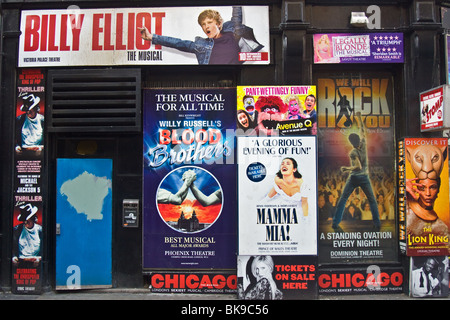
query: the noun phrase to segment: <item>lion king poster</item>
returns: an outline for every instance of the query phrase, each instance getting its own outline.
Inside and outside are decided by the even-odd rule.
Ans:
[[[405,175],[404,181],[406,202],[406,207],[404,211],[406,218],[406,252],[408,256],[427,256],[448,255],[449,233],[450,222],[449,217],[448,151],[448,138],[404,138]]]

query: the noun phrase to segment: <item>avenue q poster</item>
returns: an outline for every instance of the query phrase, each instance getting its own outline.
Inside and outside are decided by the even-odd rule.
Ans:
[[[236,269],[236,172],[234,146],[236,95],[236,89],[144,89],[144,125],[143,186],[144,190],[143,209],[143,269]]]
[[[22,11],[20,31],[19,66],[67,66],[122,65],[152,65],[243,64],[268,64],[270,60],[269,25],[268,6],[246,6],[142,8],[81,9],[76,6],[70,6],[64,10],[36,10]],[[203,23],[209,19],[221,22],[210,26]]]
[[[382,73],[365,74],[356,73],[355,74],[318,76],[317,82],[318,98],[318,173],[319,260],[319,264],[350,263],[373,263],[389,261],[396,261],[398,246],[396,231],[394,184],[395,153],[394,149],[393,88],[392,76]]]

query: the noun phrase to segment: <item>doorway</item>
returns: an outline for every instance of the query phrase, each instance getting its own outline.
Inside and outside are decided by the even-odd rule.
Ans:
[[[112,180],[113,163],[112,159],[58,158],[56,165],[56,261],[56,289],[70,289],[103,288],[112,286]]]

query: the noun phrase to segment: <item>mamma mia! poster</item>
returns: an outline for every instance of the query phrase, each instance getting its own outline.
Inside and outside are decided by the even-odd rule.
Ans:
[[[239,255],[317,255],[317,209],[316,136],[299,136],[297,137],[238,137],[237,151],[238,163],[238,227]]]
[[[236,89],[153,89],[144,91],[144,125],[143,186],[144,190],[143,209],[143,269],[236,269],[236,186],[234,152],[234,137],[236,101]]]

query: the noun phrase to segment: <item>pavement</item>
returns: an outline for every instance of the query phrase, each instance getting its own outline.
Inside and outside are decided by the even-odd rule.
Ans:
[[[409,314],[413,317],[415,309],[404,304],[406,300],[418,300],[418,298],[412,298],[405,294],[344,295],[340,296],[319,296],[316,300],[251,301],[238,300],[235,294],[159,294],[152,293],[147,289],[105,289],[101,290],[87,290],[64,292],[46,292],[40,295],[15,295],[11,293],[0,293],[0,305],[4,304],[6,309],[26,312],[32,309],[34,313],[50,312],[56,316],[69,315],[73,317],[111,317],[147,315],[151,317],[158,316],[168,319],[190,316],[196,320],[203,318],[210,319],[246,319],[250,317],[266,318],[271,320],[306,315],[304,312],[320,314],[320,317],[336,317],[336,310],[345,310],[341,316],[361,315],[361,310],[374,315],[381,313],[385,315],[389,307],[389,314],[393,311],[400,311],[402,315]],[[445,305],[440,308],[436,309],[436,302],[430,302],[432,310],[446,310],[450,298],[446,298],[420,299],[429,301],[444,300]],[[49,308],[45,308],[44,301],[55,305]],[[39,305],[32,306],[33,301],[39,301]],[[354,300],[359,300],[356,305]],[[408,301],[414,303],[418,301]]]
[[[183,294],[171,293],[167,294],[153,293],[146,289],[134,289],[119,288],[115,289],[98,289],[82,290],[60,291],[49,291],[38,295],[26,294],[14,294],[10,292],[0,292],[0,300],[145,300],[168,301],[223,301],[240,303],[243,300],[238,300],[235,294]],[[316,300],[322,301],[345,300],[388,300],[392,301],[401,300],[450,300],[450,296],[439,298],[414,298],[402,293],[396,293],[394,294],[376,294],[342,295],[319,295]]]

